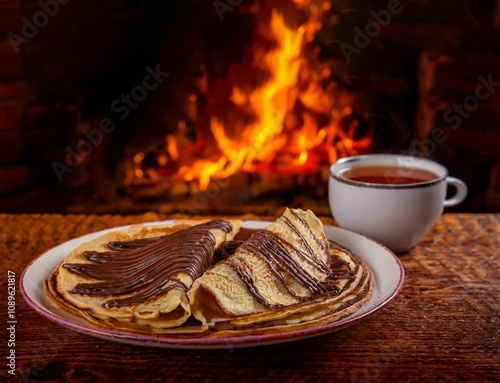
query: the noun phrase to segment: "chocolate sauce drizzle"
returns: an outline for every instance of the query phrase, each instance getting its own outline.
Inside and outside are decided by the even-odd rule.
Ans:
[[[151,300],[173,289],[188,290],[188,286],[172,276],[178,273],[188,274],[194,280],[202,275],[213,263],[216,241],[209,229],[219,229],[229,233],[232,229],[231,223],[221,220],[214,220],[177,231],[171,234],[157,237],[127,241],[110,242],[108,246],[112,251],[101,252],[87,251],[82,254],[93,263],[86,264],[64,264],[63,267],[74,273],[96,279],[101,282],[77,284],[71,293],[95,296],[119,296],[132,294],[131,296],[107,301],[101,305],[106,308],[126,306]],[[174,282],[165,287],[165,283]]]
[[[292,245],[271,231],[264,229],[258,231],[242,244],[241,248],[255,255],[268,264],[275,277],[279,279],[290,294],[301,300],[307,299],[294,294],[287,281],[287,275],[292,277],[315,295],[319,294],[336,295],[340,294],[341,290],[335,281],[341,278],[353,279],[354,275],[345,262],[341,261],[332,262],[328,242],[319,239],[310,226],[303,218],[291,211],[305,230],[309,232],[310,236],[317,244],[330,261],[328,266],[320,260],[299,229],[286,217],[281,217],[287,225],[302,241],[306,248],[306,252]],[[244,266],[238,264],[229,258],[226,262],[246,285],[248,289],[258,302],[267,308],[272,309],[282,307],[279,305],[274,305],[264,298],[255,285],[254,281]],[[300,265],[291,255],[291,250],[303,260],[327,276],[323,282],[318,280]]]
[[[226,241],[221,244],[216,250],[214,256],[214,263],[218,263],[220,261],[228,258],[233,254],[237,251],[236,250],[245,242],[242,240],[233,240],[229,241]]]

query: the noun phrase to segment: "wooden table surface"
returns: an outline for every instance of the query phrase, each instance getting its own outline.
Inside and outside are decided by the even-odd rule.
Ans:
[[[71,238],[108,227],[166,218],[154,213],[126,216],[66,215],[22,215],[0,214],[0,248],[2,275],[2,351],[1,376],[28,382],[125,382],[129,381],[162,382],[369,382],[500,382],[500,269],[499,264],[500,214],[445,214],[420,245],[400,257],[406,271],[405,284],[398,296],[376,314],[353,326],[334,333],[289,343],[243,349],[201,350],[173,350],[130,345],[99,339],[67,329],[41,316],[28,306],[19,292],[19,280],[24,269],[38,254]],[[16,282],[14,347],[9,346],[10,337],[7,306],[9,270]],[[11,347],[15,352],[15,378],[9,374],[9,354]],[[325,224],[332,221],[325,217]]]

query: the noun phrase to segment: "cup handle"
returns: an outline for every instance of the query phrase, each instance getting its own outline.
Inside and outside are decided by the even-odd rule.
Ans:
[[[456,190],[454,195],[444,201],[444,207],[449,207],[457,205],[463,201],[466,197],[468,192],[468,188],[464,182],[457,178],[448,176],[446,179],[447,185],[453,185]]]

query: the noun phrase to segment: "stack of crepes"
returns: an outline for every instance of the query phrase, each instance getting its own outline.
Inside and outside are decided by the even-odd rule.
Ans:
[[[286,209],[283,215],[265,228],[254,232],[248,239],[233,240],[243,223],[239,220],[215,220],[202,222],[190,220],[177,221],[165,227],[140,225],[108,234],[79,246],[58,267],[45,282],[46,294],[61,308],[101,326],[150,332],[192,334],[196,336],[218,337],[288,331],[331,323],[345,317],[358,310],[370,299],[373,287],[373,277],[368,267],[360,257],[328,240],[321,222],[311,211]]]

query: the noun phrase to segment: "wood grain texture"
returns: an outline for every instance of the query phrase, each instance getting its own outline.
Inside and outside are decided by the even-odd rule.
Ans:
[[[500,215],[447,214],[442,217],[432,232],[414,249],[400,257],[405,267],[407,276],[404,287],[398,296],[375,315],[356,325],[328,335],[284,344],[253,348],[210,351],[157,349],[123,344],[98,339],[69,330],[39,315],[27,305],[18,290],[16,297],[16,379],[26,382],[126,382],[130,381],[165,382],[316,382],[320,381],[361,382],[495,382],[500,379],[500,267]],[[18,282],[24,268],[39,254],[71,238],[108,227],[167,218],[154,213],[129,216],[61,215],[18,215],[0,214],[0,253],[2,296],[1,319],[5,325],[7,318],[7,270],[15,271]],[[8,376],[6,362],[8,333],[3,330],[1,376]],[[331,218],[324,217],[324,223],[332,223]]]

